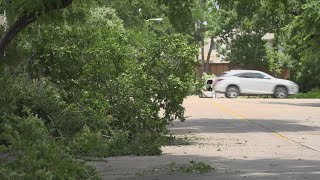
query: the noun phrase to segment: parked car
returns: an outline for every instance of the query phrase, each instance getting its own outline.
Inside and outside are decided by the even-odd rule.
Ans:
[[[227,98],[235,98],[241,95],[272,95],[277,98],[285,98],[289,95],[298,93],[299,89],[298,85],[292,81],[281,79],[276,78],[270,75],[260,71],[252,70],[233,70],[222,73],[214,82],[213,90],[214,90],[218,93],[224,93]]]

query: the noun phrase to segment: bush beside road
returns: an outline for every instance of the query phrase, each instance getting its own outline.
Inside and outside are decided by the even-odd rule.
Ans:
[[[320,89],[316,89],[318,90],[314,90],[307,93],[299,93],[295,95],[291,96],[291,98],[302,99],[320,99]]]

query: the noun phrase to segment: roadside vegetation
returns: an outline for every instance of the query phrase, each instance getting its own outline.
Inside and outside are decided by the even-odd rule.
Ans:
[[[197,162],[192,160],[192,161],[188,162],[190,163],[186,165],[182,165],[179,169],[181,169],[179,170],[185,173],[192,173],[203,174],[208,173],[214,170],[214,167],[211,166],[203,162]]]
[[[300,99],[320,99],[320,91],[319,89],[315,89],[307,93],[299,93],[295,95],[291,96],[291,98]]]
[[[320,26],[320,20],[319,16],[320,4],[319,0],[269,0],[265,1],[261,0],[255,1],[237,0],[235,1],[209,1],[202,6],[207,10],[203,17],[203,22],[206,22],[205,31],[206,37],[215,39],[214,46],[218,48],[219,55],[223,55],[226,61],[237,67],[245,67],[251,69],[257,69],[262,68],[268,70],[279,78],[286,67],[291,70],[291,79],[299,85],[301,92],[308,92],[320,86],[320,71],[319,67],[320,59],[320,54],[318,48],[319,39],[318,30]],[[205,55],[202,59],[207,60]]]
[[[167,174],[170,175],[175,173],[179,173],[198,174],[204,174],[209,173],[214,171],[215,169],[214,167],[204,162],[200,161],[191,160],[191,161],[185,164],[179,164],[174,161],[170,162],[166,167],[152,168],[146,169],[142,171],[136,172],[137,177],[138,176],[153,175]]]

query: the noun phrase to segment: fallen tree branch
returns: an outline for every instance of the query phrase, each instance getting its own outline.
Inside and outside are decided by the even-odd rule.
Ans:
[[[86,161],[90,161],[103,162],[108,162],[108,161],[102,158],[98,158],[88,157],[75,157],[75,159]]]
[[[3,174],[6,178],[10,180],[10,177],[6,174],[4,172],[0,171],[0,174]]]
[[[105,138],[111,138],[111,136],[103,135],[104,134],[100,135]]]
[[[59,134],[61,139],[64,139],[64,137],[60,130],[57,128],[55,128],[55,131],[56,129]],[[55,123],[49,115],[46,116],[49,118],[53,125],[55,125]]]
[[[0,159],[2,159],[10,155],[8,154],[10,153],[6,153],[6,154],[0,157]]]

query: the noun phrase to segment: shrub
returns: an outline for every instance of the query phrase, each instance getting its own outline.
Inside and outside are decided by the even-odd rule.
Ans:
[[[306,99],[320,99],[320,89],[318,88],[316,88],[307,93],[299,93],[295,95],[291,96],[291,98]]]
[[[4,128],[0,136],[5,136],[10,142],[9,150],[15,152],[16,156],[15,160],[9,160],[0,164],[0,179],[100,179],[99,175],[93,167],[87,165],[83,162],[73,159],[71,155],[65,150],[66,148],[51,138],[42,120],[35,116],[30,115],[22,118],[20,117],[16,117],[6,118],[6,122],[2,124]],[[16,123],[12,123],[13,120]]]
[[[196,162],[192,160],[191,162],[190,160],[190,164],[186,165],[180,167],[180,170],[185,173],[197,173],[199,174],[208,173],[214,170],[214,167],[211,166],[203,162]]]

